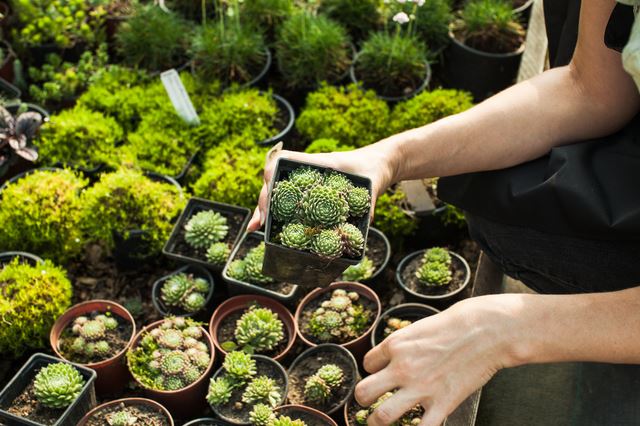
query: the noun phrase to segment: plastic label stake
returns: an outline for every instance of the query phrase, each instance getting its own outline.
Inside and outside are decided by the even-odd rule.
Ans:
[[[200,121],[196,111],[182,82],[179,75],[175,69],[171,69],[161,73],[160,77],[165,89],[178,115],[189,124],[194,125],[199,125]]]

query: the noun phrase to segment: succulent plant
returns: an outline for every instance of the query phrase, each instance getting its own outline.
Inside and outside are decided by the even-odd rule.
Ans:
[[[14,154],[30,162],[35,162],[38,157],[38,153],[33,147],[29,146],[29,142],[34,138],[42,123],[42,116],[36,112],[25,112],[15,117],[6,109],[0,106],[0,165],[10,160],[13,154]]]
[[[246,265],[244,260],[237,259],[232,262],[228,265],[227,272],[228,276],[237,280],[243,281],[247,279],[246,270]]]
[[[352,224],[348,223],[344,223],[339,226],[337,230],[342,239],[345,252],[353,256],[357,256],[361,255],[364,248],[364,237],[362,233],[359,228]]]
[[[228,403],[232,395],[233,388],[232,384],[228,378],[224,377],[220,377],[211,380],[208,389],[207,400],[211,405],[215,406],[222,405]]]
[[[242,401],[249,404],[265,403],[273,407],[277,406],[280,403],[281,397],[280,389],[274,379],[266,376],[258,376],[248,383],[242,395]]]
[[[301,215],[303,222],[310,226],[317,226],[325,228],[331,228],[345,222],[348,219],[349,207],[344,195],[335,189],[324,185],[318,185],[309,189],[304,195],[301,204]]]
[[[348,292],[342,289],[337,289],[333,291],[330,299],[322,302],[318,308],[309,315],[309,320],[305,327],[305,331],[318,340],[322,342],[334,342],[343,343],[358,337],[364,332],[372,314],[359,303],[360,295],[356,292]]]
[[[273,350],[284,338],[284,325],[276,313],[267,308],[256,306],[251,306],[237,321],[234,335],[238,345],[245,351],[250,353],[255,352],[264,352]]]
[[[328,400],[331,394],[331,389],[329,385],[322,379],[317,375],[311,375],[307,380],[305,384],[304,391],[305,399],[311,402],[321,404]]]
[[[356,187],[349,190],[346,194],[346,199],[349,206],[349,214],[354,217],[360,217],[364,215],[368,212],[371,205],[371,198],[368,189],[363,187]]]
[[[334,364],[326,364],[318,369],[316,375],[328,384],[331,388],[335,388],[341,385],[344,378],[344,373],[342,369],[338,365]]]
[[[248,252],[243,261],[244,263],[244,275],[242,280],[255,284],[265,284],[273,282],[273,278],[267,276],[262,273],[262,268],[264,260],[265,246],[264,241],[257,246],[253,248]]]
[[[235,383],[245,383],[258,373],[257,372],[255,360],[248,353],[241,351],[232,351],[227,354],[224,361],[223,366],[228,375],[227,377]]]
[[[37,374],[33,383],[34,394],[39,403],[49,408],[58,409],[67,407],[78,397],[85,383],[84,379],[78,370],[72,365],[65,363],[53,363],[42,368]]]
[[[195,277],[191,274],[179,273],[172,276],[163,283],[160,291],[162,300],[167,306],[174,307],[178,307],[189,313],[195,313],[202,309],[206,303],[206,297],[210,290],[210,285],[208,281],[202,278]]]
[[[343,254],[345,246],[344,245],[343,240],[339,232],[335,230],[322,230],[312,238],[311,245],[311,251],[321,257],[327,259],[334,259],[339,257]]]
[[[69,346],[69,351],[73,354],[86,357],[90,359],[103,359],[111,353],[111,347],[108,341],[108,334],[116,330],[119,324],[117,320],[110,314],[100,314],[91,319],[85,316],[80,316],[75,319],[71,326],[71,336],[67,337],[63,337],[63,342],[70,342]]]
[[[229,229],[226,217],[219,213],[212,210],[206,210],[197,213],[191,217],[185,226],[185,241],[191,246],[198,249],[207,249],[214,243],[221,241],[226,237]]]
[[[345,175],[339,172],[331,171],[326,174],[324,178],[323,184],[328,187],[332,188],[345,195],[353,189],[353,185],[350,179]]]
[[[322,183],[324,179],[322,173],[315,169],[307,166],[302,166],[294,170],[289,173],[289,181],[295,185],[303,191]]]
[[[302,250],[307,250],[310,246],[314,230],[300,223],[289,223],[283,227],[280,236],[280,241],[284,246]]]
[[[343,272],[342,279],[345,281],[352,281],[357,282],[365,280],[371,277],[375,271],[375,267],[372,260],[371,260],[366,256],[364,256],[363,260],[357,264],[350,266]]]
[[[252,410],[249,415],[249,418],[252,425],[257,426],[270,426],[272,422],[276,419],[276,417],[271,407],[263,403],[259,403],[254,405]]]
[[[408,320],[402,320],[395,317],[391,317],[386,320],[386,325],[384,329],[383,334],[385,338],[392,334],[392,333],[408,326],[412,324],[412,321]]]
[[[218,242],[212,244],[208,249],[206,254],[207,260],[211,263],[215,265],[224,265],[229,257],[231,251],[227,243],[222,242]]]
[[[432,262],[446,264],[448,267],[451,263],[451,256],[448,250],[444,248],[438,247],[434,247],[425,251],[423,258],[423,262],[426,263]]]
[[[420,405],[416,405],[410,410],[403,414],[401,418],[392,423],[397,426],[416,426],[420,424],[422,417],[424,413],[424,409]],[[366,425],[368,417],[370,416],[372,412],[393,395],[393,392],[387,392],[381,396],[369,407],[358,411],[355,416],[356,423],[360,425]]]
[[[443,263],[435,262],[427,262],[422,264],[420,268],[416,272],[416,276],[421,283],[430,287],[435,287],[448,285],[452,280],[452,274],[449,266]]]
[[[276,221],[284,222],[289,221],[295,217],[300,205],[303,193],[296,184],[286,180],[282,180],[276,184],[273,190],[271,200],[271,211]]]
[[[124,410],[118,411],[108,414],[106,418],[107,423],[111,426],[134,426],[139,418],[130,413],[126,409]]]
[[[303,420],[299,419],[293,419],[287,416],[278,416],[277,418],[272,421],[270,426],[307,426],[305,422]]]

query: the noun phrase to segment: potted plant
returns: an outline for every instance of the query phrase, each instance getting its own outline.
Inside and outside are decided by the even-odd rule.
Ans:
[[[254,423],[252,414],[256,407],[267,407],[271,409],[284,403],[288,388],[288,380],[286,372],[278,362],[270,358],[260,355],[252,355],[239,351],[227,353],[222,366],[213,376],[210,381],[208,393],[206,398],[215,414],[220,418],[227,422],[238,425],[247,425]]]
[[[208,270],[196,265],[187,265],[161,278],[154,283],[152,290],[152,301],[155,308],[163,317],[174,316],[187,317],[196,316],[201,317],[207,315],[212,301],[214,289],[214,279]]]
[[[343,282],[336,282],[325,288],[320,288],[311,292],[301,301],[296,310],[295,319],[298,329],[299,336],[305,344],[312,347],[322,343],[336,343],[348,349],[357,359],[361,359],[370,347],[370,335],[373,330],[373,326],[381,312],[381,305],[378,297],[374,291],[359,283]]]
[[[342,274],[342,281],[348,281],[366,283],[368,284],[375,283],[377,278],[385,269],[391,257],[391,249],[390,242],[382,232],[375,228],[370,227],[363,260],[356,265],[349,266]]]
[[[91,369],[69,363],[45,354],[37,353],[30,358],[7,385],[0,394],[0,420],[8,424],[23,425],[29,425],[76,424],[96,402],[94,387],[96,373]]]
[[[386,400],[392,396],[394,392],[387,392],[381,396],[369,407],[362,407],[352,398],[349,403],[344,406],[344,421],[347,426],[363,426],[367,424],[367,419],[373,412],[377,408]],[[421,405],[416,405],[415,407],[403,414],[401,418],[396,422],[401,425],[412,425],[419,424],[424,414],[424,410]]]
[[[11,263],[14,259],[18,259],[18,262],[28,264],[31,266],[34,266],[45,263],[43,259],[31,253],[16,251],[11,251],[7,252],[0,252],[0,269]]]
[[[349,33],[353,41],[357,43],[367,38],[369,34],[379,29],[382,25],[382,16],[380,12],[380,2],[373,0],[349,1],[351,0],[323,0],[319,5],[318,12],[330,18],[343,26]]]
[[[254,0],[249,2],[247,1],[241,2],[241,16],[244,21],[251,25],[260,29],[265,35],[266,40],[271,43],[274,39],[277,32],[281,25],[291,14],[294,9],[294,0]]]
[[[188,318],[176,317],[157,321],[143,328],[135,338],[127,354],[128,368],[137,384],[143,389],[144,394],[168,408],[176,417],[187,417],[202,407],[206,390],[206,380],[213,366],[215,351],[209,335],[200,324]]]
[[[269,192],[270,203],[266,219],[265,241],[266,245],[263,268],[263,273],[269,277],[310,287],[326,286],[340,276],[345,269],[362,261],[369,225],[371,205],[371,181],[365,177],[342,173],[314,165],[279,158]]]
[[[222,274],[223,278],[227,283],[231,294],[260,294],[290,305],[297,300],[300,290],[299,286],[283,281],[276,280],[264,274],[263,269],[265,250],[264,238],[263,233],[255,232],[244,236],[231,254]]]
[[[416,4],[413,2],[390,2],[384,5],[386,14],[391,16],[404,11],[410,18],[412,14],[415,18],[411,23],[416,37],[426,44],[429,53],[429,57],[437,57],[450,42],[448,34],[450,24],[453,20],[454,16],[452,9],[452,2],[448,0],[425,0]]]
[[[359,379],[357,363],[352,354],[343,347],[333,344],[321,344],[306,350],[295,359],[288,371],[290,386],[289,385],[288,401],[292,404],[307,406],[330,415],[340,410],[353,393],[355,386]]]
[[[134,11],[134,6],[131,0],[110,0],[106,6],[106,40],[108,47],[109,57],[116,57],[116,35],[121,24],[130,18]]]
[[[416,303],[405,303],[390,308],[384,312],[374,326],[373,332],[371,335],[371,340],[372,346],[376,346],[380,343],[387,337],[394,332],[410,325],[414,322],[429,316],[439,313],[440,311],[427,305]]]
[[[214,311],[209,324],[209,330],[216,348],[224,354],[231,351],[240,350],[252,354],[258,354],[268,356],[278,361],[282,359],[292,350],[296,337],[296,329],[293,317],[289,311],[281,304],[267,297],[255,295],[235,296],[223,303]]]
[[[51,329],[50,336],[50,345],[57,356],[73,363],[83,365],[96,371],[97,377],[95,385],[99,395],[114,394],[122,391],[130,377],[124,361],[126,351],[131,344],[136,333],[135,321],[129,312],[122,306],[114,302],[103,300],[89,300],[75,305],[59,317]]]
[[[152,400],[143,398],[125,398],[104,403],[93,409],[82,418],[77,426],[132,426],[138,424],[142,425],[165,426],[173,426],[174,422],[168,410],[158,403]]]
[[[333,419],[323,412],[303,405],[296,405],[292,404],[278,407],[273,411],[276,418],[280,423],[297,425],[300,426],[337,426],[337,423]]]
[[[443,77],[448,85],[471,92],[476,100],[480,101],[512,84],[516,78],[524,48],[524,30],[514,14],[512,4],[506,0],[471,0],[465,4],[458,17],[452,24],[450,33],[451,43],[445,52],[445,59]],[[474,70],[472,78],[469,73],[470,68]]]
[[[468,262],[460,255],[440,247],[434,247],[429,249],[416,251],[406,256],[398,265],[396,272],[396,280],[409,299],[424,303],[429,303],[440,307],[449,305],[459,297],[460,293],[464,291],[470,282],[471,274]]]
[[[248,222],[251,213],[249,209],[211,201],[202,198],[192,197],[178,219],[168,240],[163,249],[163,253],[168,257],[175,260],[201,266],[219,271],[224,267],[232,250],[236,247]]]
[[[36,136],[44,119],[42,115],[37,112],[23,112],[15,115],[6,108],[0,105],[0,182],[18,173],[27,166],[35,162],[38,158],[38,152],[33,145],[33,140]]]

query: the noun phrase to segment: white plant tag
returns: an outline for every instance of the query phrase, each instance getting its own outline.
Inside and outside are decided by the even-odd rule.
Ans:
[[[166,91],[178,115],[189,124],[196,125],[200,125],[200,120],[187,92],[181,80],[179,75],[175,69],[171,69],[161,73],[160,77]]]

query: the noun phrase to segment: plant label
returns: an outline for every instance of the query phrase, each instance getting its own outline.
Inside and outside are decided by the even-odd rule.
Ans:
[[[200,121],[196,111],[182,82],[179,75],[175,69],[171,69],[162,73],[160,76],[165,89],[178,115],[189,124],[194,125],[199,125]]]

